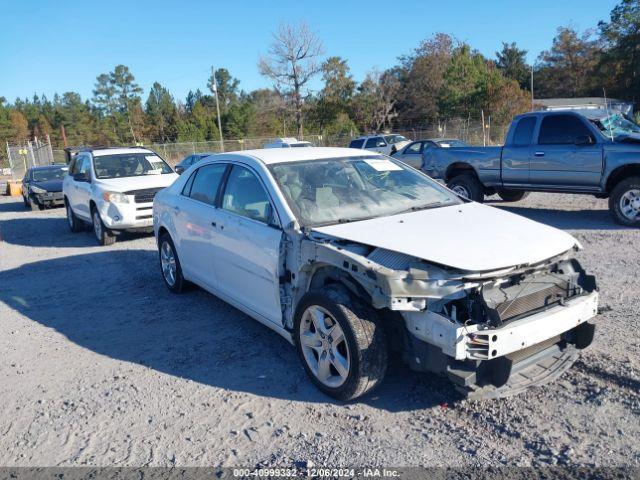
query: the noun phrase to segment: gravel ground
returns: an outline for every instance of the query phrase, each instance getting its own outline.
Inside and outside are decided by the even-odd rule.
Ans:
[[[91,233],[70,234],[62,209],[30,213],[13,199],[0,199],[0,466],[117,466],[291,466],[306,462],[333,467],[376,465],[401,466],[533,465],[640,466],[640,358],[639,354],[640,280],[638,275],[640,231],[616,227],[609,218],[605,201],[582,196],[535,194],[516,204],[493,204],[573,233],[585,247],[578,257],[599,281],[604,312],[599,316],[597,338],[578,363],[556,382],[509,399],[480,402],[462,401],[447,381],[434,376],[414,373],[395,360],[382,387],[360,401],[346,406],[321,395],[307,379],[292,347],[277,335],[211,295],[196,289],[180,296],[170,295],[162,284],[152,236],[126,236],[111,247],[98,247]]]

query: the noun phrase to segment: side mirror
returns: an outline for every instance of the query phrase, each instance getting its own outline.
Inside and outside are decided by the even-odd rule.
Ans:
[[[574,143],[578,146],[584,146],[593,144],[594,142],[591,136],[589,135],[581,135],[577,137],[576,136]]]
[[[176,166],[175,168],[175,172],[180,175],[184,172],[184,168],[181,166]]]
[[[73,175],[73,177],[74,181],[81,182],[89,182],[89,180],[88,176],[86,172],[80,172],[82,173],[77,173]]]

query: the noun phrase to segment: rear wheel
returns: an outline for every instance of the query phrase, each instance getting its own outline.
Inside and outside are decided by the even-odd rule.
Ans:
[[[98,211],[95,207],[92,210],[92,218],[93,230],[96,237],[100,245],[106,246],[111,245],[115,243],[116,239],[115,235],[106,227],[102,221]]]
[[[387,344],[383,329],[379,324],[376,312],[361,301],[352,297],[346,288],[339,285],[331,285],[321,290],[309,291],[301,300],[296,311],[294,327],[294,338],[298,352],[308,376],[317,387],[329,396],[345,401],[360,397],[374,388],[383,380],[387,366]]]
[[[175,246],[170,236],[166,233],[159,238],[159,255],[161,271],[162,273],[164,282],[168,289],[173,293],[181,293],[184,287],[185,283]]]
[[[619,182],[613,189],[609,198],[609,206],[610,212],[616,222],[622,225],[636,227],[640,227],[640,177],[630,177]]]
[[[484,202],[484,187],[473,173],[465,173],[454,176],[447,184],[448,187],[457,194],[470,200],[480,203]]]
[[[501,199],[507,202],[516,202],[522,200],[528,196],[529,192],[513,190],[500,190],[497,192]]]

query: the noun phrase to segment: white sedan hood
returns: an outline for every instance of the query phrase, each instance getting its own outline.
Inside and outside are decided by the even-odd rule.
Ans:
[[[476,203],[466,203],[458,205],[317,228],[312,230],[331,236],[397,252],[458,269],[477,272],[495,270],[520,265],[534,264],[565,252],[578,244],[577,240],[563,231],[536,222],[506,211]]]

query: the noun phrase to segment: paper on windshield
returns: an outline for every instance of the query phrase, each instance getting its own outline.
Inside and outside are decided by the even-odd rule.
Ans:
[[[381,172],[402,170],[402,167],[394,163],[389,160],[383,159],[376,159],[372,160],[364,160],[366,163],[377,171]]]

